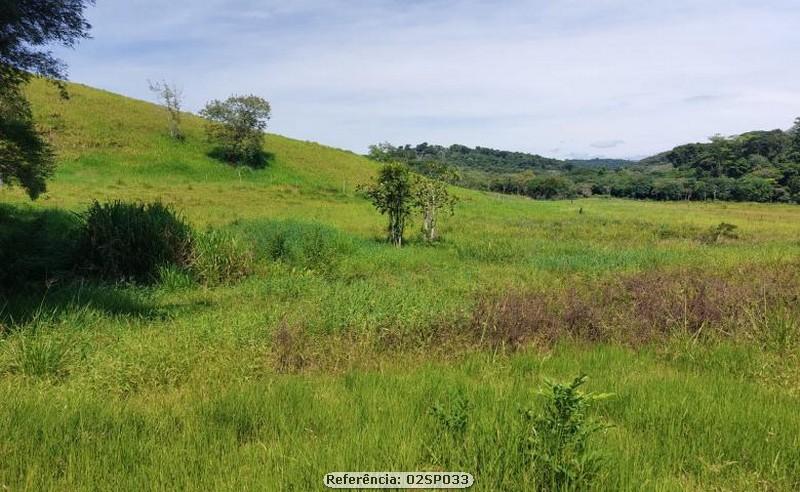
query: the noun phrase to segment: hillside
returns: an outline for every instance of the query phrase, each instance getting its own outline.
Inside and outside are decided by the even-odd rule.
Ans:
[[[67,206],[85,205],[89,198],[151,199],[157,197],[180,204],[191,215],[200,196],[203,201],[203,218],[211,223],[228,220],[234,217],[257,215],[268,207],[273,214],[300,196],[309,203],[343,194],[351,195],[356,185],[368,180],[377,167],[369,161],[349,152],[270,134],[266,136],[266,147],[271,156],[268,172],[261,172],[227,166],[207,155],[211,149],[204,136],[202,119],[190,114],[183,115],[187,140],[175,143],[166,133],[166,116],[163,109],[151,103],[129,99],[107,92],[76,84],[69,84],[70,100],[62,100],[53,86],[36,79],[29,87],[28,93],[34,106],[35,116],[56,146],[60,159],[60,164],[45,201],[49,204]]]
[[[531,454],[520,445],[536,439],[529,416],[542,413],[545,381],[571,381],[582,372],[590,375],[587,391],[614,394],[586,410],[608,428],[593,435],[588,446],[602,458],[590,484],[600,490],[752,489],[797,490],[800,474],[800,315],[796,301],[800,293],[800,207],[786,204],[634,201],[602,197],[551,201],[452,187],[459,200],[453,216],[442,216],[441,240],[431,245],[419,239],[420,218],[412,217],[403,249],[385,242],[386,221],[354,187],[373,176],[378,164],[351,153],[275,135],[264,137],[271,164],[257,171],[231,167],[209,157],[200,119],[186,114],[186,142],[167,139],[167,116],[155,105],[79,85],[70,85],[71,100],[62,102],[51,87],[36,81],[28,90],[38,119],[56,146],[60,164],[46,194],[31,203],[20,189],[0,188],[0,266],[17,268],[37,288],[0,295],[0,490],[315,490],[326,473],[339,470],[462,470],[475,474],[475,490],[534,490],[539,484]],[[205,283],[177,267],[162,269],[155,284],[104,281],[70,272],[58,277],[48,263],[67,247],[81,212],[94,200],[162,200],[174,206],[198,233],[226,233],[252,255],[253,267],[244,277],[217,284]]]

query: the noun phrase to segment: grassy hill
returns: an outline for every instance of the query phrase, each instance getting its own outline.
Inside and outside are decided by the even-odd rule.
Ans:
[[[738,203],[664,203],[601,199],[544,201],[459,189],[455,216],[444,219],[442,241],[431,247],[415,239],[418,222],[411,225],[409,246],[398,250],[382,241],[384,220],[354,189],[374,175],[377,165],[352,153],[274,135],[265,136],[271,164],[257,172],[229,167],[209,157],[200,119],[186,115],[184,143],[168,139],[166,114],[155,105],[72,84],[70,101],[61,101],[54,89],[37,81],[28,88],[37,118],[57,147],[60,165],[46,195],[31,204],[19,189],[0,189],[5,220],[29,217],[35,233],[48,222],[35,222],[40,214],[82,212],[93,199],[161,200],[175,205],[197,229],[222,228],[252,243],[258,264],[255,274],[230,286],[206,287],[178,275],[154,286],[112,285],[83,281],[56,283],[40,294],[8,296],[0,314],[0,487],[15,490],[69,489],[319,490],[324,473],[342,470],[462,470],[476,474],[476,490],[532,490],[538,478],[523,446],[532,431],[521,410],[541,408],[536,393],[546,379],[569,380],[583,371],[591,377],[588,390],[615,394],[592,408],[592,416],[614,427],[593,437],[592,446],[605,460],[591,483],[596,489],[796,490],[800,483],[800,331],[798,325],[800,206]],[[285,229],[297,255],[271,256],[261,246]],[[714,238],[713,230],[722,222],[735,224],[738,237]],[[452,430],[447,415],[465,419],[464,431]]]

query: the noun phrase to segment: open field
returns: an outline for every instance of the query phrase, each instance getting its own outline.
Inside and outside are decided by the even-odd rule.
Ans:
[[[233,284],[205,287],[175,271],[156,286],[115,286],[64,280],[35,292],[10,295],[0,315],[0,487],[12,490],[207,489],[319,490],[324,473],[340,470],[463,470],[476,475],[476,490],[530,490],[535,482],[518,451],[526,431],[521,412],[540,403],[536,393],[545,379],[570,380],[581,372],[590,375],[588,390],[615,394],[595,407],[592,416],[612,426],[592,439],[605,464],[594,483],[599,490],[797,490],[800,486],[800,284],[800,206],[737,203],[636,202],[601,198],[546,202],[459,189],[455,217],[444,219],[442,241],[431,247],[413,238],[400,250],[382,242],[384,220],[354,188],[374,175],[377,165],[351,153],[269,134],[265,144],[273,159],[265,170],[251,171],[228,167],[209,157],[199,118],[186,118],[187,142],[175,143],[165,135],[166,116],[155,106],[75,85],[69,102],[58,100],[54,89],[37,82],[29,89],[37,118],[56,142],[61,164],[47,194],[31,204],[19,189],[0,189],[0,237],[64,239],[57,231],[94,200],[162,200],[175,206],[196,229],[223,228],[253,246],[256,256],[256,273]],[[469,401],[466,432],[455,437],[442,428],[429,410],[436,404],[449,406],[456,397]],[[274,257],[264,251],[278,231],[287,231],[296,253]],[[709,231],[722,222],[736,225],[738,237],[709,241]],[[36,260],[36,248],[20,248]]]

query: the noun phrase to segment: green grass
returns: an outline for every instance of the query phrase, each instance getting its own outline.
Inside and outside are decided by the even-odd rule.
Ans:
[[[699,339],[678,335],[662,342],[639,347],[573,341],[508,354],[470,345],[441,343],[437,335],[447,329],[464,334],[477,294],[513,290],[556,290],[655,269],[695,268],[726,273],[750,266],[796,269],[800,248],[800,206],[735,203],[658,203],[602,199],[545,202],[459,189],[456,214],[442,223],[443,241],[432,247],[417,239],[419,223],[411,225],[409,246],[399,250],[383,243],[384,221],[354,189],[374,175],[376,165],[351,153],[273,135],[266,136],[266,149],[274,155],[267,169],[252,172],[229,167],[208,157],[200,120],[187,116],[184,144],[168,140],[166,115],[154,106],[75,84],[70,101],[59,101],[56,90],[37,81],[29,88],[37,118],[58,146],[60,165],[46,195],[30,204],[19,189],[0,188],[0,231],[3,256],[30,250],[37,274],[43,279],[62,263],[53,247],[14,247],[35,236],[57,243],[70,212],[83,212],[93,200],[161,200],[176,207],[196,229],[219,228],[255,246],[255,273],[240,281],[205,287],[177,271],[163,272],[164,284],[152,287],[114,286],[60,281],[37,293],[11,296],[0,307],[0,487],[12,490],[209,489],[319,490],[324,473],[339,470],[461,469],[476,474],[476,490],[531,490],[536,480],[515,449],[523,430],[522,410],[539,405],[536,393],[545,378],[568,381],[582,371],[590,375],[589,390],[616,394],[597,404],[593,416],[614,426],[592,441],[607,462],[596,484],[598,490],[796,490],[800,485],[800,370],[797,325],[771,316],[760,328],[763,338]],[[431,407],[459,390],[470,401],[467,430],[453,446],[443,446]],[[721,221],[737,225],[739,238],[709,245],[701,238]],[[51,234],[37,224],[55,224]]]

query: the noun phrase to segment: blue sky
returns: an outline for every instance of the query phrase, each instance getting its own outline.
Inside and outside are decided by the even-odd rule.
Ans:
[[[198,111],[207,100],[237,93],[255,93],[268,99],[274,107],[269,131],[361,152],[375,142],[465,144],[534,152],[554,157],[639,157],[691,141],[701,141],[713,133],[734,134],[753,129],[788,128],[800,111],[800,3],[796,0],[462,0],[325,0],[260,1],[252,0],[99,0],[88,12],[94,38],[58,54],[69,64],[71,80],[144,99],[151,99],[146,80],[168,79],[183,88],[188,110]]]

